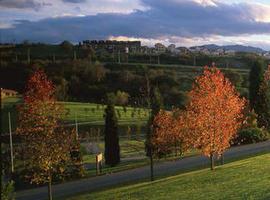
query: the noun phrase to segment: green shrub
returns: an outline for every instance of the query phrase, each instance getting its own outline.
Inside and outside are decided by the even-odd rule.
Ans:
[[[1,194],[1,199],[4,200],[15,200],[14,184],[14,182],[12,181],[10,181],[6,183],[2,183]]]
[[[262,129],[255,127],[257,128],[249,128],[243,129],[239,132],[237,137],[234,142],[236,144],[248,144],[255,143],[267,140],[269,137],[269,133],[266,131]]]
[[[87,155],[88,155],[87,151],[85,146],[81,145],[80,146],[80,152],[82,156]]]

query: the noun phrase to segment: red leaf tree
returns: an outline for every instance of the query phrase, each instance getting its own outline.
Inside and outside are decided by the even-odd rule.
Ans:
[[[230,142],[241,126],[244,118],[243,113],[246,101],[239,96],[234,87],[227,78],[225,78],[221,71],[214,67],[210,68],[206,67],[202,75],[196,78],[192,88],[188,95],[190,101],[186,110],[186,124],[188,125],[189,133],[189,142],[196,148],[200,149],[202,153],[211,158],[211,169],[214,169],[214,155],[219,156],[224,153],[225,150],[230,147]]]
[[[36,70],[29,79],[27,83],[26,91],[23,97],[24,103],[18,108],[19,114],[19,122],[17,132],[22,137],[27,166],[31,183],[48,183],[49,199],[52,199],[51,189],[51,185],[53,174],[57,173],[59,175],[64,169],[60,167],[62,163],[69,159],[70,140],[66,132],[58,128],[60,120],[63,114],[63,110],[62,107],[58,106],[54,96],[54,87],[51,81],[48,80],[46,74],[41,70]]]

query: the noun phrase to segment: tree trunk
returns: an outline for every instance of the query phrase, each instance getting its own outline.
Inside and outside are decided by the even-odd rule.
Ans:
[[[153,159],[152,150],[150,150],[150,168],[151,178],[150,176],[152,182],[153,180],[154,182],[153,166]]]
[[[221,165],[224,165],[224,154],[222,152],[221,156],[220,161],[221,159]]]
[[[51,180],[51,176],[49,177],[48,186],[48,200],[52,200],[52,189]]]
[[[214,170],[214,154],[211,154],[210,157],[211,166],[211,170]]]

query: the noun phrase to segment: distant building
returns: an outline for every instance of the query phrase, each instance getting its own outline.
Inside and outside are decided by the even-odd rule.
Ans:
[[[189,53],[189,49],[185,47],[177,47],[178,51],[179,49],[179,54],[181,55],[185,55]]]
[[[158,53],[165,53],[167,49],[166,46],[160,43],[156,43],[155,46],[155,52]]]
[[[141,42],[139,41],[124,41],[106,40],[98,40],[100,41],[94,40],[86,40],[82,42],[82,46],[85,46],[93,48],[95,51],[102,50],[106,50],[110,53],[115,53],[119,52],[126,53],[135,53],[140,52],[141,44]]]
[[[167,48],[168,51],[173,54],[179,54],[180,52],[180,50],[176,48],[176,45],[174,44],[170,44]]]
[[[236,52],[235,50],[225,50],[224,54],[225,52],[225,55],[229,55],[234,56]]]
[[[264,57],[268,59],[270,59],[270,52],[267,52],[263,54]]]
[[[5,89],[1,88],[1,100],[3,98],[10,97],[14,97],[18,95],[18,92],[17,92],[13,90]]]
[[[225,53],[224,49],[220,48],[218,49],[217,49],[211,53],[213,54],[211,55],[217,55],[215,56],[223,55]]]
[[[146,46],[142,46],[140,52],[140,53],[145,54],[151,54],[155,53],[155,48]]]

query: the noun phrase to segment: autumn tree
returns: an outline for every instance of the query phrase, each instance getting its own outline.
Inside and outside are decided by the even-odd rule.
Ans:
[[[229,148],[231,139],[235,136],[243,121],[243,112],[245,104],[245,100],[240,98],[234,87],[227,78],[225,78],[221,71],[214,67],[210,68],[206,67],[202,75],[196,78],[191,91],[188,94],[190,101],[187,107],[186,122],[188,124],[190,143],[196,148],[200,149],[204,155],[210,157],[211,165],[211,169],[214,169],[214,156],[221,156],[227,148]]]
[[[155,124],[153,124],[155,116],[156,116],[163,107],[163,101],[160,93],[158,88],[156,87],[154,87],[151,91],[151,89],[148,83],[148,94],[149,92],[147,99],[151,112],[149,116],[149,121],[148,119],[145,146],[146,154],[150,159],[151,181],[152,180],[154,179],[153,174],[153,165],[154,147],[152,142],[153,136],[154,136],[156,131],[156,127]]]
[[[157,155],[164,155],[172,152],[172,148],[174,147],[175,153],[176,156],[177,154],[177,149],[179,149],[180,153],[181,156],[189,147],[188,143],[186,143],[186,138],[188,138],[188,135],[186,135],[187,131],[186,132],[185,116],[185,112],[177,109],[176,109],[171,111],[167,111],[161,110],[155,117],[153,123],[156,128],[155,134],[152,139],[152,143],[154,147],[154,153]]]
[[[17,132],[23,139],[23,146],[26,157],[27,166],[29,173],[29,177],[31,183],[41,184],[46,183],[48,184],[48,198],[52,200],[52,192],[51,188],[52,178],[55,174],[59,175],[64,169],[61,165],[69,159],[69,141],[67,133],[63,131],[59,128],[59,122],[63,113],[63,109],[59,106],[58,106],[54,96],[55,89],[51,81],[48,80],[46,74],[41,70],[37,70],[32,74],[27,83],[26,90],[23,97],[23,104],[18,107],[19,115],[18,117],[19,121]]]

